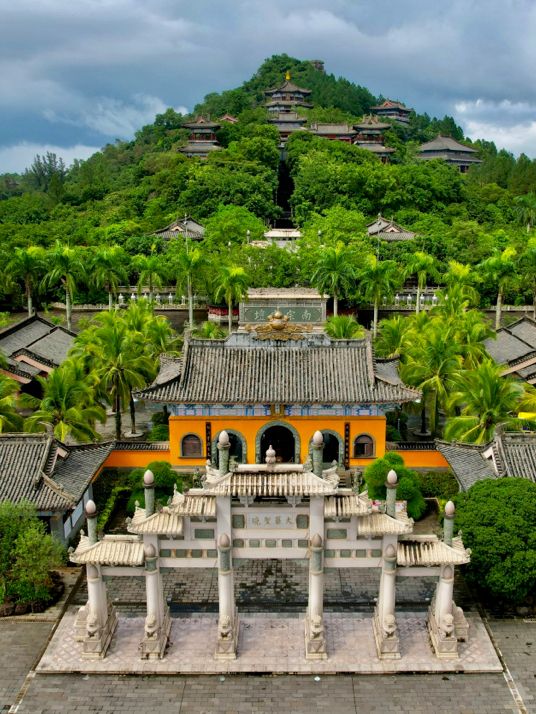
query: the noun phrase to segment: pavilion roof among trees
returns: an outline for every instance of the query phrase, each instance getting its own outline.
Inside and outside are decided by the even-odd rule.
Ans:
[[[367,225],[367,231],[369,236],[378,237],[388,241],[412,240],[416,234],[404,228],[391,219],[391,220],[385,218],[379,213],[377,219]]]
[[[177,219],[163,228],[155,231],[153,235],[157,236],[165,240],[175,239],[179,237],[186,237],[192,240],[199,241],[203,239],[206,228],[190,216],[185,215],[183,219]]]

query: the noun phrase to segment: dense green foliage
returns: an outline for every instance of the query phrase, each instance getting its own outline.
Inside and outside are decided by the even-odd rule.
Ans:
[[[468,567],[468,571],[475,584],[500,601],[507,601],[514,604],[519,604],[536,591],[536,484],[525,479],[505,478],[479,482],[472,486],[467,493],[459,494],[456,499],[457,509],[455,526],[462,530],[464,545],[471,549],[471,563]]]
[[[407,501],[407,511],[409,516],[417,520],[423,515],[426,509],[426,505],[420,489],[416,473],[405,466],[403,458],[395,452],[387,452],[384,457],[377,459],[365,469],[364,475],[369,497],[373,499],[386,499],[386,489],[385,485],[388,473],[392,468],[396,471],[398,478],[397,499]]]
[[[50,571],[62,564],[64,557],[64,551],[60,543],[47,533],[44,523],[38,519],[34,506],[29,503],[14,504],[7,501],[0,503],[0,604],[7,600],[17,603],[47,603],[51,597],[52,581]]]

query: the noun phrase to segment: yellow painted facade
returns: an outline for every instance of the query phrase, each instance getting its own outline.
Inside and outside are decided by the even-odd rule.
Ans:
[[[206,443],[207,426],[210,425],[211,441],[215,441],[220,431],[224,429],[230,433],[237,435],[245,446],[244,460],[248,463],[255,463],[257,459],[257,448],[259,432],[273,425],[288,426],[299,437],[299,462],[304,463],[309,455],[309,445],[315,430],[336,434],[342,446],[345,441],[345,427],[349,424],[350,467],[365,467],[376,458],[385,455],[386,418],[382,416],[350,417],[303,416],[290,418],[218,416],[205,417],[181,416],[171,416],[169,422],[169,450],[113,450],[105,462],[104,467],[131,469],[145,466],[155,461],[166,461],[175,467],[183,468],[204,466],[207,456],[211,452]],[[449,465],[441,453],[432,448],[428,450],[405,451],[399,452],[407,467],[420,469],[448,469]],[[374,447],[373,455],[369,457],[354,458],[353,445],[357,436],[367,435],[373,439]],[[201,443],[201,457],[190,457],[182,455],[181,448],[184,437],[192,434],[198,437]]]
[[[345,424],[350,424],[350,466],[365,466],[378,456],[382,456],[385,452],[386,418],[382,416],[352,417],[336,416],[293,416],[288,418],[282,417],[244,416],[221,416],[209,417],[173,416],[169,419],[170,457],[172,465],[183,466],[203,466],[206,460],[207,449],[206,440],[207,424],[210,424],[211,440],[216,439],[220,431],[224,430],[241,436],[246,445],[245,462],[256,463],[256,443],[260,431],[272,425],[287,426],[298,433],[300,445],[299,461],[303,464],[309,455],[309,445],[315,430],[335,432],[343,446],[345,438]],[[353,444],[356,437],[364,434],[370,436],[374,443],[374,454],[368,458],[353,458]],[[181,452],[182,439],[190,433],[199,437],[202,445],[202,457],[196,458],[183,456]]]

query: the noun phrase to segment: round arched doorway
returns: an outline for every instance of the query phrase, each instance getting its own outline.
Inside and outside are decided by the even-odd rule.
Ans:
[[[323,459],[323,463],[331,465],[334,461],[339,462],[340,456],[340,443],[338,438],[333,433],[324,431],[323,434],[324,440]]]
[[[261,463],[265,463],[266,452],[270,446],[275,450],[276,456],[276,463],[294,463],[296,460],[296,441],[292,430],[286,426],[279,424],[266,428],[260,437],[260,459]]]

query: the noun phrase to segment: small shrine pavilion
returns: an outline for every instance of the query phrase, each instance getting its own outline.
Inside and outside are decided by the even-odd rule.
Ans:
[[[385,218],[379,213],[377,219],[367,225],[367,231],[369,236],[391,242],[404,241],[414,239],[416,234],[404,228],[391,219],[391,220]]]
[[[330,656],[324,618],[324,568],[377,568],[381,573],[377,603],[371,623],[378,658],[384,660],[401,659],[404,635],[399,632],[396,609],[396,575],[417,576],[424,574],[438,577],[436,592],[428,611],[427,625],[432,651],[441,659],[458,659],[458,642],[468,640],[469,626],[461,608],[453,600],[454,566],[468,563],[470,555],[453,531],[454,503],[446,503],[443,538],[432,535],[413,536],[413,521],[396,505],[397,474],[390,470],[386,483],[386,501],[377,508],[366,495],[340,486],[336,463],[325,469],[324,436],[319,430],[312,435],[310,457],[303,463],[279,463],[276,449],[268,445],[262,463],[231,464],[231,437],[223,428],[218,435],[215,457],[206,461],[201,487],[181,493],[176,490],[168,505],[155,509],[154,476],[149,470],[144,474],[144,508],[138,505],[128,527],[129,534],[97,537],[97,515],[94,502],[86,503],[87,535],[83,535],[70,560],[87,568],[88,603],[80,608],[74,626],[82,659],[100,659],[105,657],[119,620],[107,593],[105,579],[133,575],[145,577],[147,613],[143,630],[139,634],[139,658],[154,661],[163,657],[168,647],[181,648],[181,642],[169,642],[171,623],[169,608],[164,598],[161,571],[170,568],[217,567],[219,617],[214,632],[214,659],[231,660],[240,657],[240,621],[235,599],[234,570],[237,559],[307,559],[309,564],[308,603],[305,615],[303,654],[305,660],[326,660]]]
[[[184,122],[183,127],[190,130],[190,135],[187,144],[178,150],[188,157],[206,158],[211,152],[221,149],[216,136],[216,132],[220,128],[220,124],[204,117],[200,116],[192,122]]]
[[[177,219],[163,228],[155,231],[153,235],[166,241],[179,239],[188,240],[192,240],[198,242],[203,240],[205,231],[205,227],[190,216],[186,215],[181,219]]]
[[[403,103],[387,99],[382,104],[372,107],[371,110],[374,114],[381,118],[388,118],[393,120],[400,124],[407,125],[409,122],[409,117],[413,109],[406,107]]]
[[[418,156],[419,159],[424,160],[442,159],[447,163],[457,167],[463,173],[467,172],[471,166],[481,164],[482,160],[478,158],[478,154],[474,149],[459,142],[450,137],[438,135],[436,138],[421,145]]]
[[[311,90],[297,86],[291,80],[291,73],[287,71],[285,77],[285,81],[277,87],[270,89],[264,91],[266,99],[265,105],[270,113],[284,113],[293,112],[296,107],[312,108],[312,104],[308,101],[311,94]]]

